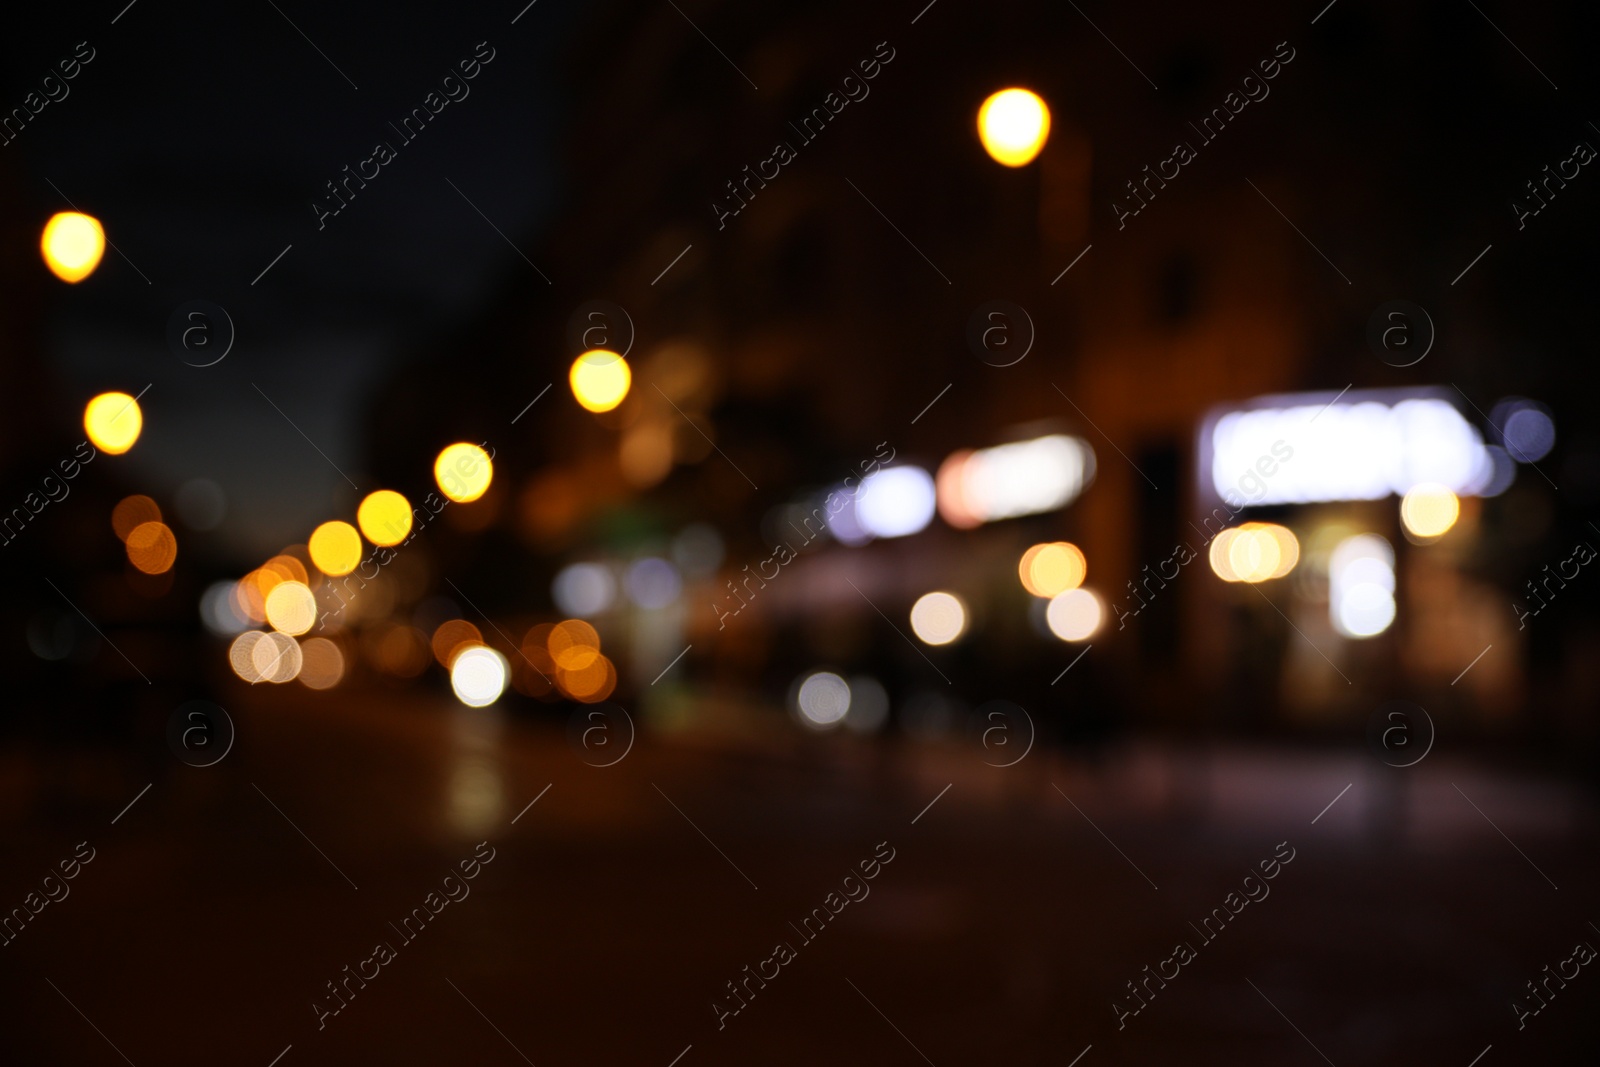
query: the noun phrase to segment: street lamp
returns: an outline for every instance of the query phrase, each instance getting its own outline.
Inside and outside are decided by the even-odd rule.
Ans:
[[[1008,88],[990,95],[979,109],[977,122],[980,139],[989,155],[996,161],[1008,167],[1022,167],[1033,161],[1042,149],[1049,135],[1050,115],[1048,107],[1038,95],[1026,89]]]

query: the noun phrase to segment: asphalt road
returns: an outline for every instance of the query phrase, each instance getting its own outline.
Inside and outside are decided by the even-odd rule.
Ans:
[[[1123,745],[1091,763],[1039,748],[1012,766],[971,740],[932,744],[801,737],[786,725],[741,736],[643,733],[612,767],[625,737],[585,749],[562,729],[408,696],[405,703],[283,689],[236,695],[237,744],[215,767],[187,768],[164,752],[145,760],[0,752],[6,851],[0,906],[24,908],[35,890],[57,894],[0,949],[3,1062],[35,1065],[504,1064],[935,1064],[1469,1064],[1591,1063],[1600,980],[1583,968],[1519,1023],[1511,1001],[1582,941],[1600,946],[1593,806],[1579,789],[1438,753],[1402,772],[1359,752]],[[70,882],[42,881],[83,843],[94,853]]]

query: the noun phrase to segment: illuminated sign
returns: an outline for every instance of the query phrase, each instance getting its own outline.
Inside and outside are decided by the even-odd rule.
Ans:
[[[1056,434],[979,450],[955,452],[942,463],[937,480],[938,510],[947,523],[958,528],[970,528],[986,522],[1055,510],[1072,502],[1092,480],[1095,469],[1094,452],[1086,441],[1065,435]]]
[[[1442,388],[1269,396],[1212,412],[1204,422],[1199,443],[1201,483],[1232,507],[1242,506],[1382,499],[1392,494],[1402,495],[1421,483],[1437,483],[1460,495],[1484,495],[1503,481],[1504,452],[1486,445],[1479,430],[1462,415]]]

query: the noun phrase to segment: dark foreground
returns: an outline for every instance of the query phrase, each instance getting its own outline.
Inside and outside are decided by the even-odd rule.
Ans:
[[[1037,749],[1015,767],[977,746],[642,739],[619,764],[592,768],[563,734],[444,703],[399,708],[345,698],[240,698],[237,748],[210,769],[3,754],[4,908],[21,907],[82,841],[94,857],[0,950],[0,1063],[151,1066],[340,1064],[1590,1064],[1600,973],[1541,986],[1546,1008],[1521,1019],[1512,1000],[1536,1008],[1524,985],[1600,941],[1593,807],[1580,791],[1436,753],[1409,771],[1392,771],[1356,751],[1121,748],[1094,765]],[[840,913],[808,941],[797,928],[814,907]]]

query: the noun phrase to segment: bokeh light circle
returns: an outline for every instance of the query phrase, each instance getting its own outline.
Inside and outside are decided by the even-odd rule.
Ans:
[[[59,279],[75,284],[93,272],[102,258],[106,243],[103,226],[93,217],[77,211],[57,213],[50,218],[42,232],[40,244],[41,252],[48,267]]]
[[[925,594],[914,603],[910,613],[910,624],[917,637],[928,645],[939,646],[950,644],[961,637],[967,627],[967,613],[965,603],[955,594],[940,591]]]
[[[463,650],[455,658],[450,668],[452,689],[459,700],[468,707],[482,707],[494,703],[503,693],[509,679],[509,666],[504,656],[487,646],[477,645]]]
[[[437,662],[447,669],[451,669],[456,657],[467,648],[484,643],[482,635],[477,625],[462,619],[450,619],[438,625],[431,639],[431,649]]]
[[[1086,640],[1097,632],[1104,618],[1105,606],[1101,598],[1092,591],[1082,587],[1067,591],[1051,599],[1046,612],[1047,625],[1054,635],[1064,641],[1077,642]]]
[[[469,503],[482,497],[489,487],[493,476],[493,463],[487,452],[478,445],[466,442],[458,442],[447,446],[438,454],[434,467],[435,480],[441,492],[454,503]]]
[[[124,542],[135,527],[148,522],[161,522],[162,514],[158,505],[150,497],[142,495],[132,495],[123,499],[113,508],[111,520],[113,529],[119,539]]]
[[[558,609],[569,615],[580,617],[592,616],[605,611],[612,605],[616,594],[616,583],[609,568],[602,564],[588,562],[569,565],[558,572],[552,582],[552,597]]]
[[[268,632],[263,634],[250,649],[252,665],[260,680],[280,684],[294,680],[304,664],[299,644],[294,638],[280,632]]]
[[[582,407],[591,412],[602,413],[616,408],[626,397],[631,386],[631,369],[623,356],[606,349],[592,349],[585,352],[574,361],[569,372],[569,381],[574,397]]]
[[[1400,511],[1402,522],[1407,532],[1417,539],[1432,540],[1443,536],[1456,524],[1460,513],[1460,503],[1456,494],[1442,484],[1425,482],[1414,487],[1406,493],[1401,502]]]
[[[171,569],[175,561],[177,553],[177,542],[173,531],[163,523],[156,521],[142,523],[129,532],[125,545],[128,558],[134,567],[146,574],[161,574]]]
[[[361,533],[374,545],[388,547],[404,541],[411,530],[413,518],[410,504],[402,494],[391,490],[378,490],[366,496],[358,507],[357,518]]]
[[[1032,161],[1043,148],[1050,132],[1050,115],[1048,107],[1038,95],[1026,89],[1010,88],[991,94],[979,108],[977,122],[980,139],[985,149],[994,160],[1008,167],[1021,167]]]
[[[817,672],[806,677],[799,687],[796,697],[796,705],[803,722],[815,728],[826,729],[836,726],[843,720],[849,710],[851,699],[850,688],[843,678],[830,672]]]
[[[315,596],[307,585],[299,581],[290,580],[278,583],[267,595],[264,606],[267,622],[277,631],[293,636],[298,636],[309,631],[316,622],[317,608]]]
[[[1555,424],[1549,414],[1538,407],[1530,405],[1517,409],[1504,421],[1503,436],[1508,453],[1520,462],[1531,463],[1544,458],[1554,447],[1556,440]]]
[[[362,553],[362,542],[355,528],[345,522],[336,520],[321,524],[313,532],[308,541],[309,554],[315,566],[325,574],[336,577],[348,574],[359,564]]]
[[[1086,578],[1086,560],[1081,550],[1071,543],[1057,542],[1036,545],[1027,550],[1019,563],[1019,576],[1025,589],[1033,596],[1049,599],[1080,586]]]
[[[582,620],[568,619],[554,626],[550,631],[546,641],[548,653],[558,669],[568,671],[580,671],[586,668],[600,656],[600,637],[594,627]]]
[[[96,396],[86,404],[83,421],[84,428],[92,444],[99,450],[112,455],[124,454],[135,444],[142,430],[142,412],[136,398],[121,392],[108,392]]]
[[[304,685],[315,690],[324,690],[332,688],[340,682],[345,672],[344,656],[337,644],[326,638],[317,637],[301,641],[302,666],[297,679]]]

